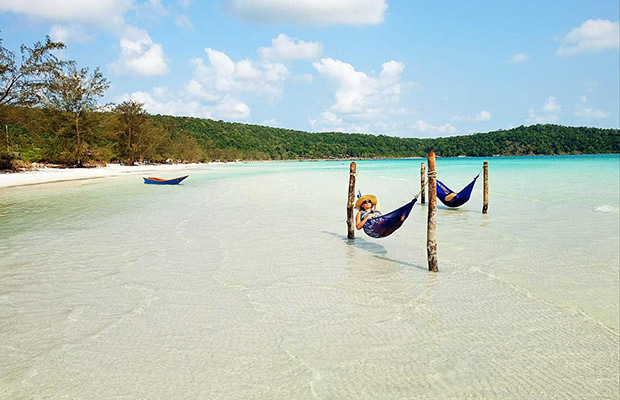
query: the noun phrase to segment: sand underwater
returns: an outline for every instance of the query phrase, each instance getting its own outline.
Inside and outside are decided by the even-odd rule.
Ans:
[[[404,226],[387,239],[372,239],[357,231],[355,240],[347,240],[346,211],[349,161],[291,162],[205,165],[190,171],[190,177],[179,186],[145,186],[137,175],[0,189],[0,398],[178,398],[241,399],[617,399],[619,384],[619,178],[620,156],[490,157],[490,214],[482,215],[482,181],[477,183],[470,201],[457,210],[439,206],[437,218],[439,273],[426,271],[426,205],[416,204]],[[358,189],[379,196],[384,212],[401,206],[419,191],[420,160],[358,161]],[[438,179],[459,191],[481,170],[483,158],[438,159]]]

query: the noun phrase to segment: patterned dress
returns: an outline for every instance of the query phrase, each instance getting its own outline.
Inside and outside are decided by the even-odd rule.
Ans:
[[[363,227],[365,233],[372,237],[378,238],[379,234],[373,230],[373,226],[375,222],[378,222],[376,218],[382,215],[380,211],[372,209],[368,211],[362,210],[360,212],[360,220],[366,219],[366,216],[370,216],[370,219],[367,220]]]

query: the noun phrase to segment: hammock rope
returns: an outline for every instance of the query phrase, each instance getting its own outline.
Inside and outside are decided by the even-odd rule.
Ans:
[[[418,198],[426,186],[427,182],[425,181],[420,191],[415,195],[411,201],[390,213],[371,218],[364,224],[363,229],[368,236],[375,238],[383,238],[388,236],[400,228],[409,215]]]

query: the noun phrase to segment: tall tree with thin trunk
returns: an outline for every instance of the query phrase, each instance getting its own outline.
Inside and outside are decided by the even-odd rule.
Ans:
[[[142,103],[136,101],[130,100],[117,105],[114,109],[117,117],[118,127],[117,125],[118,135],[118,153],[120,158],[130,164],[140,157],[140,144],[143,138],[145,132],[149,127],[148,115],[144,109]]]
[[[87,68],[77,69],[72,64],[66,72],[56,73],[54,77],[44,90],[42,96],[44,104],[70,117],[73,135],[75,140],[74,159],[78,165],[82,165],[87,143],[84,138],[89,134],[89,129],[83,123],[88,113],[102,109],[97,100],[102,97],[110,84],[97,67],[90,76]]]
[[[4,47],[0,37],[0,121],[3,122],[4,144],[2,148],[8,154],[10,149],[9,126],[9,106],[33,106],[39,104],[40,100],[39,94],[56,74],[64,68],[72,64],[72,61],[59,60],[54,51],[65,49],[65,45],[61,42],[54,42],[47,36],[45,42],[36,42],[31,48],[23,44],[20,48],[20,59],[16,60],[15,53]]]

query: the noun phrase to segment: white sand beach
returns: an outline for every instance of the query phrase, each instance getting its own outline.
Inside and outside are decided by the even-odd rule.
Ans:
[[[102,178],[127,175],[152,174],[160,174],[164,177],[171,178],[168,174],[190,170],[198,168],[203,164],[155,164],[132,166],[128,166],[116,164],[109,164],[104,167],[82,168],[57,168],[39,167],[29,171],[6,173],[0,173],[0,188],[7,187],[66,181]]]

